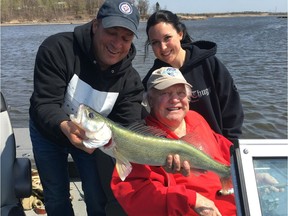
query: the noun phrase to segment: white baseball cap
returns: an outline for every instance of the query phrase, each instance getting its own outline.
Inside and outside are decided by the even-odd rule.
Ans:
[[[184,84],[190,87],[192,87],[186,80],[183,76],[181,72],[176,68],[170,67],[163,67],[159,69],[154,70],[148,80],[147,84],[147,88],[148,90],[152,88],[153,87],[156,89],[161,90],[165,89],[173,85],[178,84]]]

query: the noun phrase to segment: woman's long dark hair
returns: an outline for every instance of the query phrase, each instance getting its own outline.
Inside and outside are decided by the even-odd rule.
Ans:
[[[161,22],[169,23],[170,24],[175,28],[178,33],[181,32],[183,32],[183,39],[181,40],[181,44],[185,44],[193,42],[192,41],[192,37],[188,34],[187,29],[184,23],[180,22],[178,16],[170,11],[166,10],[159,10],[151,15],[147,21],[146,30],[147,39],[145,43],[145,54],[144,59],[146,59],[147,54],[150,43],[149,42],[149,37],[148,33],[150,28],[155,25]]]

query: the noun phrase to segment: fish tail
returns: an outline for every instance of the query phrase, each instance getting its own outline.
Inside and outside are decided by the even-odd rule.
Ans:
[[[225,168],[225,172],[222,173],[222,175],[220,175],[220,180],[222,187],[222,188],[219,192],[219,194],[223,195],[227,195],[231,194],[231,190],[233,194],[233,185],[231,173],[230,166],[226,166]]]
[[[218,194],[221,195],[228,195],[233,193],[233,185],[231,176],[227,177],[221,177],[220,180],[222,187],[222,189],[218,191]]]
[[[232,180],[231,176],[227,177],[224,177],[220,178],[220,180],[222,187],[223,190],[228,190],[232,188],[233,186]]]

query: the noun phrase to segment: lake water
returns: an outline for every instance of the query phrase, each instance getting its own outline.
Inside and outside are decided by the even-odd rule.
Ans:
[[[274,17],[266,17],[211,18],[206,20],[184,21],[187,27],[194,40],[208,40],[216,42],[218,46],[217,56],[227,67],[235,80],[239,90],[245,113],[245,118],[243,128],[243,138],[262,138],[283,139],[287,138],[287,19],[281,19]],[[33,87],[33,70],[35,57],[38,47],[45,38],[52,34],[63,31],[72,31],[76,25],[72,24],[60,24],[56,25],[36,25],[14,26],[1,26],[1,89],[9,106],[13,127],[28,127],[28,118],[29,99],[31,95]],[[155,56],[150,52],[144,63],[144,44],[146,39],[145,28],[147,23],[140,23],[139,38],[134,41],[137,48],[137,55],[133,63],[135,67],[143,78],[152,64]]]

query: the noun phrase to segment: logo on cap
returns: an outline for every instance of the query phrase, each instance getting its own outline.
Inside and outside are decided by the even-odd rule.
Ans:
[[[161,74],[171,76],[173,77],[177,76],[178,72],[175,68],[167,67],[169,68],[167,68],[161,72]]]
[[[130,4],[126,2],[122,2],[119,6],[119,10],[124,14],[128,14],[126,15],[132,14],[133,10],[131,5]]]

